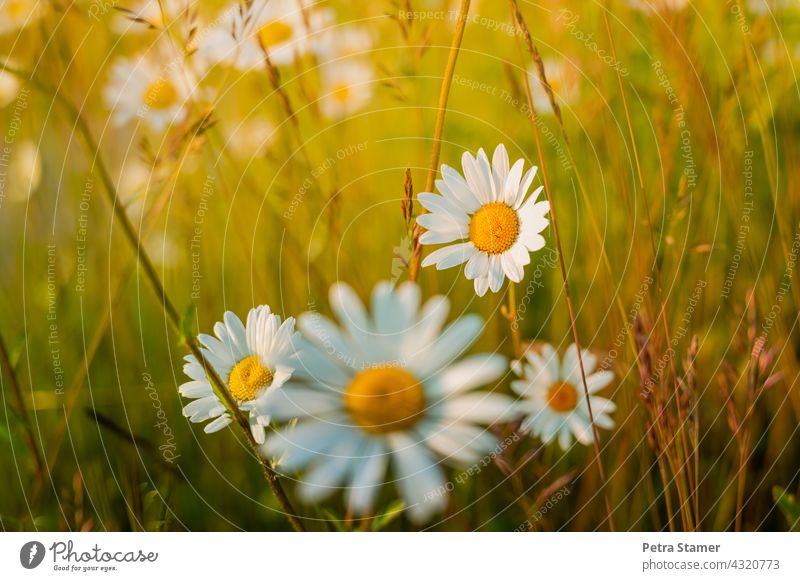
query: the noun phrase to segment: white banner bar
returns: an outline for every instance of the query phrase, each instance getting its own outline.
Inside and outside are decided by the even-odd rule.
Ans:
[[[193,574],[204,580],[217,577],[258,579],[376,581],[420,579],[580,579],[582,574],[588,579],[705,579],[800,580],[800,535],[789,533],[700,533],[696,534],[618,533],[340,533],[79,533],[5,533],[0,535],[0,578],[17,580],[98,578],[118,580],[179,579],[191,581]]]

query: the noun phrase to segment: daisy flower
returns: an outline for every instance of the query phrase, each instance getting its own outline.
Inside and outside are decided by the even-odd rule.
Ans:
[[[351,288],[343,283],[332,286],[329,303],[343,328],[318,314],[306,313],[299,318],[299,327],[310,346],[303,349],[296,376],[305,378],[305,386],[295,382],[271,397],[276,419],[298,418],[297,423],[268,437],[264,454],[281,459],[279,466],[286,471],[303,470],[297,494],[306,502],[316,502],[344,487],[349,510],[359,515],[372,513],[379,490],[391,465],[394,480],[411,518],[419,523],[444,508],[447,501],[442,460],[468,464],[477,462],[498,444],[484,427],[515,413],[511,397],[473,390],[493,382],[505,373],[503,356],[483,353],[456,361],[478,337],[483,323],[477,315],[465,315],[441,331],[449,310],[448,299],[438,295],[420,306],[420,288],[410,281],[395,288],[383,281],[373,289],[371,316]]]
[[[370,100],[372,93],[372,84],[374,80],[374,74],[371,66],[365,62],[358,60],[346,60],[333,62],[322,66],[322,74],[321,109],[324,115],[330,118],[339,119],[352,114],[360,109]]]
[[[473,280],[476,293],[482,297],[489,288],[494,292],[500,291],[505,276],[515,283],[522,280],[524,266],[530,262],[529,253],[544,248],[545,240],[540,233],[549,225],[545,216],[549,210],[549,201],[536,201],[542,189],[541,185],[526,200],[526,195],[538,168],[534,165],[523,175],[524,160],[519,158],[509,170],[509,159],[505,148],[501,143],[495,150],[491,164],[482,148],[475,159],[468,151],[463,154],[462,163],[465,178],[448,165],[442,165],[442,179],[435,182],[441,195],[420,192],[418,200],[430,213],[417,217],[417,223],[428,230],[420,238],[421,244],[447,244],[458,241],[433,252],[422,261],[422,267],[434,265],[440,270],[454,267],[466,262],[465,273],[467,279]]]
[[[225,312],[224,322],[215,323],[214,330],[216,337],[204,334],[198,337],[203,355],[236,401],[240,410],[248,414],[252,436],[260,444],[265,441],[264,427],[271,421],[271,411],[267,401],[270,394],[280,389],[292,375],[297,365],[297,342],[300,336],[294,330],[295,322],[291,316],[282,323],[280,317],[271,313],[269,306],[263,305],[250,310],[245,326],[233,312]],[[212,420],[203,430],[208,434],[222,429],[233,421],[222,402],[214,393],[210,382],[201,363],[191,354],[185,357],[184,373],[192,380],[180,386],[179,391],[183,396],[195,400],[184,407],[183,414],[193,422]]]
[[[219,24],[208,32],[199,42],[198,53],[211,64],[222,63],[245,71],[264,66],[264,49],[266,49],[272,62],[277,65],[291,64],[296,57],[315,50],[320,41],[318,33],[332,21],[332,11],[307,8],[309,23],[308,30],[302,12],[296,0],[255,0],[248,6],[236,4],[231,6],[218,18]]]
[[[26,27],[37,21],[43,14],[48,3],[44,0],[0,0],[0,35],[9,33]]]
[[[580,97],[579,73],[576,68],[567,61],[555,59],[544,59],[544,66],[547,80],[553,91],[559,104],[572,105],[576,103]],[[541,83],[535,65],[529,69],[529,79],[534,105],[538,114],[549,114],[553,112],[549,98]]]
[[[186,118],[189,108],[189,99],[197,93],[197,83],[194,75],[182,62],[178,55],[170,59],[169,55],[157,51],[142,55],[133,59],[123,58],[119,59],[112,65],[107,86],[104,92],[105,103],[111,111],[116,125],[125,125],[138,117],[145,121],[153,130],[160,132],[172,124],[179,123]]]
[[[547,344],[542,347],[540,355],[530,349],[525,355],[525,361],[512,361],[512,369],[519,378],[511,383],[512,388],[522,399],[517,405],[526,415],[520,428],[540,438],[546,444],[557,438],[562,449],[567,451],[573,438],[585,445],[593,443],[593,434],[584,392],[577,351],[575,343],[568,347],[561,362],[554,348]],[[613,372],[607,370],[594,372],[597,364],[596,356],[583,349],[582,354],[588,392],[593,394],[607,386],[614,378]],[[590,398],[595,426],[611,430],[615,424],[608,414],[613,413],[617,407],[612,401],[591,394]]]

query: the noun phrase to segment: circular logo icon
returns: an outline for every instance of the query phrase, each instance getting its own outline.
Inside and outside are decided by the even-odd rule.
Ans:
[[[24,544],[20,551],[20,561],[23,567],[27,569],[33,569],[40,565],[44,558],[45,554],[45,548],[43,544],[37,541],[32,541]]]

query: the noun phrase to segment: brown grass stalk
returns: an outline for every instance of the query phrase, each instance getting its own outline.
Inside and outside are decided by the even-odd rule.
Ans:
[[[461,0],[458,17],[439,96],[434,131],[431,159],[425,187],[425,192],[432,192],[438,170],[444,124],[449,94],[460,49],[466,25],[467,16],[471,0]],[[419,238],[424,230],[420,225],[415,224],[412,240],[412,255],[409,266],[409,278],[412,282],[417,280],[422,256],[422,250]]]

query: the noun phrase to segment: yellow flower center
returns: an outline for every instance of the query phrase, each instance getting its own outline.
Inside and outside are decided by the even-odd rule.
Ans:
[[[143,100],[145,105],[150,108],[160,110],[166,109],[174,105],[178,101],[178,96],[175,86],[169,81],[162,78],[149,85],[145,90]]]
[[[469,238],[480,251],[490,254],[500,254],[510,249],[516,241],[519,234],[520,226],[517,214],[511,207],[501,202],[494,202],[482,206],[472,217],[469,227]]]
[[[351,91],[349,86],[345,84],[341,84],[336,86],[331,93],[331,97],[337,102],[342,104],[347,103],[351,95]]]
[[[265,23],[257,32],[258,39],[262,47],[267,49],[286,42],[292,38],[293,32],[292,26],[280,20],[272,20]]]
[[[558,381],[549,388],[547,396],[547,401],[550,408],[555,411],[560,413],[564,413],[574,410],[578,403],[578,394],[574,386],[568,382]]]
[[[271,371],[262,365],[258,356],[253,355],[239,361],[232,370],[229,377],[228,386],[231,393],[238,401],[245,402],[254,400],[262,389],[270,385],[273,380],[273,375]]]
[[[388,367],[364,370],[355,375],[344,394],[344,404],[353,421],[366,431],[375,434],[384,434],[411,427],[422,417],[426,403],[422,386],[416,378],[406,371],[398,367]]]

